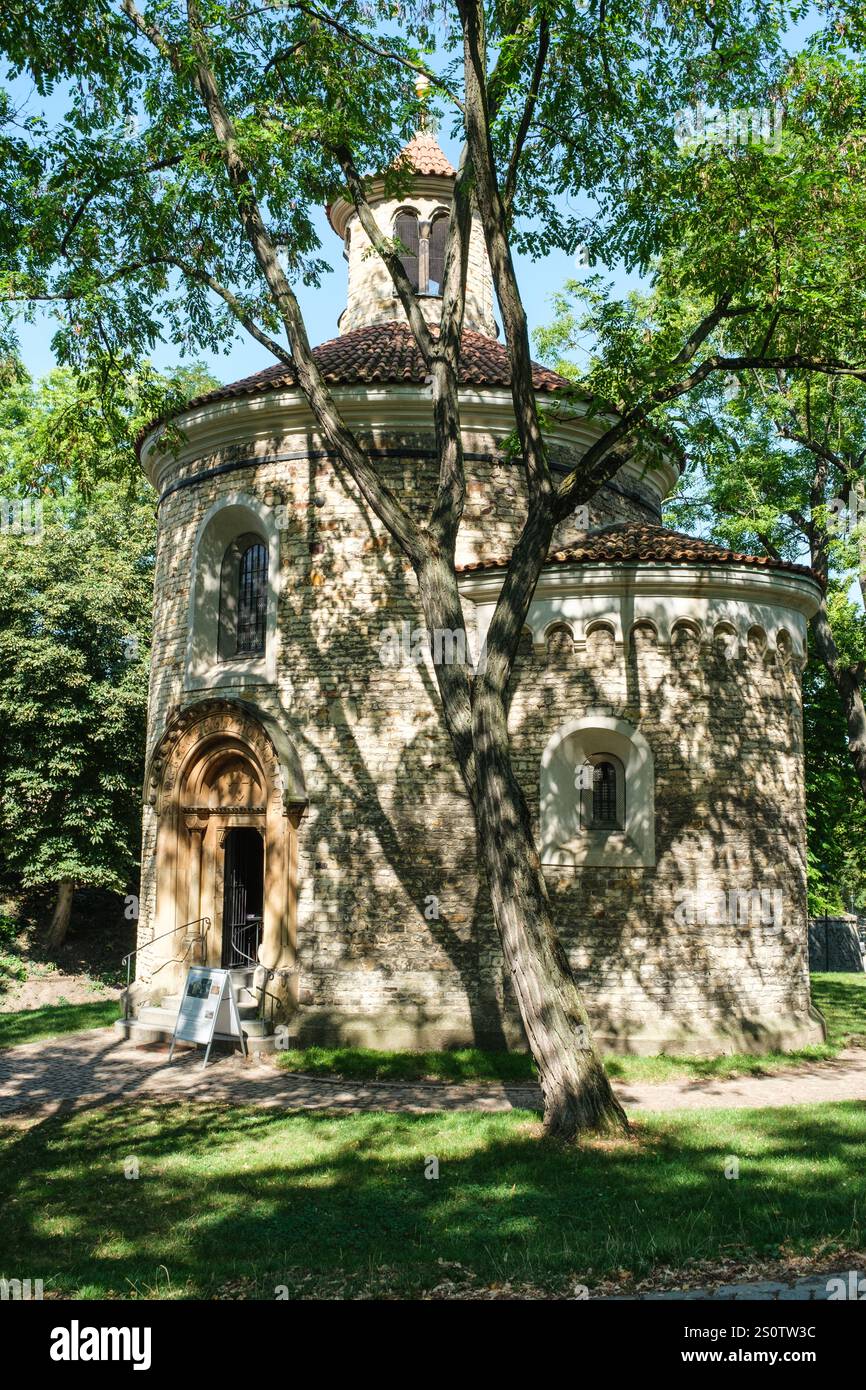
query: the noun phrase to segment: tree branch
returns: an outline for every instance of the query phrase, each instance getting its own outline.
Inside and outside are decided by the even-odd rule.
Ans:
[[[394,63],[423,78],[440,91],[461,111],[463,106],[458,97],[441,78],[423,64],[414,63],[403,55],[373,43],[327,12],[300,0],[277,0],[276,4],[257,7],[229,16],[233,22],[257,14],[277,10],[294,9],[324,24],[373,56]]]
[[[478,200],[487,251],[504,325],[511,377],[511,391],[527,482],[530,506],[551,507],[555,492],[539,421],[532,379],[532,365],[526,316],[519,293],[507,233],[507,220],[498,185],[491,138],[487,105],[484,12],[482,0],[457,0],[463,29],[467,140],[478,190]]]
[[[335,148],[334,153],[344,173],[361,225],[369,240],[387,268],[425,363],[429,368],[433,352],[432,336],[420,307],[417,296],[391,239],[385,237],[373,213],[366,196],[362,179],[346,146]]]
[[[577,467],[560,484],[557,495],[556,512],[558,519],[564,519],[572,510],[593,495],[600,485],[614,475],[606,460],[607,452],[615,446],[619,449],[623,441],[633,434],[659,404],[664,404],[685,394],[717,371],[737,371],[753,368],[768,370],[789,370],[795,368],[853,377],[866,382],[866,368],[857,367],[840,359],[818,359],[798,354],[790,354],[782,357],[768,358],[746,355],[735,357],[714,356],[707,359],[680,381],[656,388],[643,402],[626,412],[586,451]],[[634,451],[632,446],[625,456]]]
[[[549,50],[550,36],[548,20],[546,15],[542,15],[539,24],[539,40],[533,73],[514,143],[503,187],[502,199],[507,216],[511,217],[513,201],[516,188],[519,165],[525,142],[531,127],[532,118],[538,97]]]
[[[196,0],[187,0],[188,25],[196,64],[189,78],[203,103],[220,146],[231,187],[235,193],[240,221],[284,324],[298,376],[298,382],[325,437],[344,464],[369,505],[413,563],[420,564],[424,557],[424,542],[416,524],[377,473],[341,417],[313,357],[299,305],[280,266],[272,237],[268,233],[254,191],[251,177],[240,154],[234,126],[224,106],[208,58],[207,44]]]

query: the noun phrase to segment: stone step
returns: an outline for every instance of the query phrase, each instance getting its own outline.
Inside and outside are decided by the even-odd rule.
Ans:
[[[257,994],[251,994],[235,998],[241,1018],[252,1018],[258,1014],[260,1001]],[[158,1007],[177,1016],[180,1001],[177,996],[164,996],[158,1005],[152,1005],[146,1007]]]
[[[177,1008],[150,1006],[146,1006],[141,1009],[137,1021],[144,1026],[168,1030],[169,1034],[173,1031],[177,1016]],[[241,1025],[246,1036],[265,1036],[271,1032],[269,1021],[257,1018],[255,1005],[248,1005],[239,1007]]]
[[[141,1045],[152,1043],[170,1043],[174,1025],[175,1015],[173,1014],[168,1022],[160,1021],[142,1021],[141,1019],[117,1020],[114,1025],[115,1032],[122,1038]],[[258,1033],[249,1031],[247,1023],[242,1020],[242,1026],[248,1049],[253,1055],[272,1052],[276,1049],[277,1040],[273,1032]],[[151,1010],[151,1014],[162,1012],[158,1010]],[[270,1025],[262,1025],[268,1029]]]

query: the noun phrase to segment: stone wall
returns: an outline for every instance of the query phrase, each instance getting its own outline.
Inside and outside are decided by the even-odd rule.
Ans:
[[[552,728],[590,710],[625,720],[638,729],[653,750],[655,769],[655,868],[550,868],[546,870],[558,930],[589,1002],[595,1025],[610,1045],[629,1051],[717,1050],[789,1045],[817,1034],[810,1014],[807,971],[801,714],[798,672],[771,654],[744,652],[730,659],[707,642],[662,645],[649,629],[635,632],[627,649],[605,643],[580,653],[562,633],[553,633],[541,657],[527,644],[512,707],[512,722],[522,778],[535,814],[538,806],[534,770]]]
[[[522,1033],[483,888],[479,888],[471,814],[451,759],[429,659],[392,668],[380,660],[384,630],[421,627],[414,575],[338,467],[319,458],[281,463],[266,453],[299,453],[304,440],[284,437],[237,470],[213,477],[213,468],[250,457],[245,445],[178,466],[175,480],[211,475],[168,494],[160,509],[148,747],[152,751],[176,708],[204,695],[184,688],[195,536],[220,492],[245,495],[266,509],[281,508],[277,681],[220,686],[220,696],[248,701],[278,720],[296,749],[310,803],[298,830],[298,1009],[290,1027],[299,1040],[340,1039],[377,1046],[422,1046],[474,1041],[487,1046],[522,1045]],[[706,641],[675,651],[646,634],[637,641],[587,651],[558,635],[541,651],[524,642],[511,712],[515,760],[527,798],[537,818],[540,757],[554,729],[580,711],[604,709],[639,728],[652,747],[656,764],[657,868],[550,871],[550,888],[559,930],[605,1041],[624,1050],[715,1049],[815,1041],[821,1029],[809,1012],[806,947],[801,711],[797,671],[779,666],[774,653],[727,660]],[[467,440],[475,455],[461,546],[463,562],[509,547],[523,515],[518,468],[497,458],[494,437]],[[782,894],[783,917],[771,923],[678,923],[679,894],[709,895],[766,888]],[[395,437],[372,441],[407,453],[380,463],[394,489],[420,506],[434,484],[428,441]],[[149,940],[154,918],[155,810],[144,812],[141,942]],[[592,520],[617,520],[643,504],[610,490]]]

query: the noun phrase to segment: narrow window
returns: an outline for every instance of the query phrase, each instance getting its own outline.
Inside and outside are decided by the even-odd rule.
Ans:
[[[441,215],[432,222],[429,239],[429,270],[428,293],[441,296],[443,290],[445,250],[450,218],[446,215]]]
[[[250,654],[264,651],[267,608],[267,550],[260,541],[247,546],[241,555],[238,576],[237,625],[237,654]]]
[[[615,827],[617,823],[617,797],[616,770],[611,762],[602,761],[595,764],[593,775],[592,800],[592,824],[601,827]]]
[[[418,290],[419,260],[419,228],[417,215],[409,212],[398,213],[395,222],[395,236],[405,250],[400,253],[400,260],[413,288]]]

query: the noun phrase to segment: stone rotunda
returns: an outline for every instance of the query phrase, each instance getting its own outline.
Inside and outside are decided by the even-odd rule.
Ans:
[[[416,640],[424,627],[413,573],[322,439],[291,369],[278,365],[194,400],[176,420],[183,442],[170,447],[163,423],[149,428],[140,441],[140,460],[160,499],[144,819],[139,950],[132,999],[139,1034],[170,1029],[176,992],[191,962],[236,969],[251,1036],[283,1023],[290,1039],[390,1047],[525,1045],[475,852],[472,817],[451,757],[429,657]],[[823,1022],[810,1005],[806,954],[805,823],[800,676],[818,585],[807,569],[729,551],[662,526],[661,503],[676,481],[678,463],[655,449],[627,464],[584,513],[561,526],[536,590],[515,675],[510,719],[515,763],[533,814],[557,927],[603,1046],[614,1050],[700,1052],[797,1046],[822,1040]],[[427,504],[436,478],[429,381],[389,279],[349,204],[338,201],[327,214],[348,259],[348,297],[337,337],[315,351],[339,407],[390,485],[412,506]],[[469,491],[457,556],[470,648],[477,655],[524,511],[522,471],[502,446],[513,429],[507,354],[496,338],[491,277],[477,218],[472,230],[460,388]],[[432,135],[423,132],[403,152],[412,173],[408,195],[394,200],[374,178],[369,195],[380,226],[406,248],[404,262],[429,322],[436,322],[454,172]],[[602,428],[558,374],[538,365],[533,382],[546,416],[553,466],[568,471]]]

